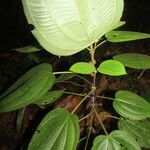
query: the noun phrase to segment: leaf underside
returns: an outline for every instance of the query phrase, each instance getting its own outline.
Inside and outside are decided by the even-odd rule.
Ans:
[[[36,37],[39,42],[46,50],[55,55],[64,56],[71,55],[76,53],[86,48],[95,42],[96,42],[106,33],[115,27],[118,23],[122,15],[123,9],[123,0],[65,0],[38,0],[40,1],[34,0],[22,0],[26,17],[27,17],[28,23],[34,25],[34,30],[32,30],[33,35]]]

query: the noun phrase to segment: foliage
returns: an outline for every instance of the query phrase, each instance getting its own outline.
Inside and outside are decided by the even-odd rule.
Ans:
[[[140,150],[140,147],[136,141],[131,135],[126,133],[125,131],[120,130],[116,131],[118,130],[114,131],[109,135],[101,135],[97,137],[96,138],[93,145],[92,150],[120,150],[124,149],[131,150]]]
[[[123,0],[83,0],[72,0],[68,1],[64,0],[58,1],[59,0],[51,1],[46,1],[42,0],[38,1],[32,0],[22,0],[26,17],[27,17],[28,23],[33,25],[35,27],[32,31],[33,34],[39,42],[46,50],[55,55],[63,56],[70,55],[74,54],[86,48],[96,42],[106,33],[115,28],[118,23],[122,15],[123,9]]]
[[[112,76],[116,76],[125,75],[126,73],[126,71],[124,65],[118,61],[114,60],[107,60],[103,62],[102,62],[98,68],[97,70],[101,73],[104,74]]]
[[[27,106],[33,103],[39,105],[47,105],[53,103],[65,93],[65,90],[53,90],[53,85],[56,83],[63,82],[75,76],[79,77],[90,84],[88,94],[76,94],[84,97],[81,101],[71,113],[64,109],[55,109],[49,112],[40,123],[32,138],[28,148],[30,150],[75,150],[77,147],[80,132],[79,127],[79,118],[74,114],[80,105],[87,99],[92,101],[92,109],[106,135],[100,135],[95,138],[92,148],[92,150],[140,150],[140,146],[150,148],[149,131],[150,103],[143,99],[143,98],[132,92],[123,90],[117,91],[114,98],[102,97],[104,98],[113,100],[113,106],[115,110],[121,117],[118,123],[119,130],[114,131],[108,134],[106,129],[99,117],[95,108],[96,92],[97,88],[95,83],[97,74],[99,73],[111,76],[127,75],[125,67],[136,69],[150,69],[150,57],[146,55],[131,53],[122,54],[115,56],[110,60],[106,60],[98,65],[99,67],[96,69],[97,64],[94,55],[96,48],[106,42],[102,38],[105,34],[106,41],[115,42],[122,42],[148,38],[150,38],[150,34],[125,31],[115,31],[115,29],[123,25],[125,23],[120,21],[123,10],[123,0],[69,0],[54,1],[34,0],[23,0],[23,7],[29,24],[33,24],[35,28],[31,31],[41,45],[52,54],[65,56],[74,54],[86,48],[88,49],[91,57],[91,62],[77,62],[71,66],[68,72],[52,72],[52,66],[46,63],[36,66],[30,70],[21,77],[5,92],[0,96],[0,112],[7,112],[16,110]],[[32,52],[37,49],[31,50],[29,46],[27,49],[17,49],[21,52]],[[92,83],[82,76],[90,75],[92,79]],[[55,74],[62,74],[55,80]]]
[[[78,118],[74,115],[72,115],[69,113],[64,109],[55,109],[46,115],[43,120],[39,125],[29,145],[29,150],[37,149],[40,150],[48,149],[51,150],[74,150],[76,149],[79,138],[79,123]]]
[[[113,57],[116,61],[117,60],[123,64],[124,66],[137,69],[150,69],[150,56],[145,55],[136,53],[127,53],[123,54],[117,55]]]

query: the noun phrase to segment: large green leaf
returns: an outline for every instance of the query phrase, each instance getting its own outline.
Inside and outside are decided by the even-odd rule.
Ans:
[[[105,35],[108,41],[113,42],[123,42],[136,40],[150,38],[150,34],[137,32],[125,31],[111,31]]]
[[[139,69],[150,69],[150,56],[136,53],[127,53],[123,54],[117,55],[113,57],[114,59],[120,62],[125,66],[132,68]]]
[[[141,147],[150,148],[150,121],[148,120],[140,120],[140,121],[125,119],[126,120],[122,119],[118,122],[119,129],[124,130],[136,138],[137,142],[139,143]]]
[[[133,137],[129,134],[124,131],[118,130],[114,131],[109,135],[107,136],[105,135],[101,135],[97,137],[96,138],[93,145],[92,150],[140,150],[140,147]]]
[[[35,102],[36,104],[41,105],[45,105],[50,104],[57,100],[61,95],[62,97],[62,95],[64,92],[64,90],[57,90],[53,91],[50,91],[43,96],[39,99],[36,101]]]
[[[79,138],[79,132],[80,134],[79,127],[79,121],[78,119],[75,115],[71,115],[69,112],[64,109],[55,109],[46,115],[46,116],[42,121],[38,127],[31,140],[28,150],[76,150],[77,145]]]
[[[23,75],[13,84],[3,93],[0,97],[1,100],[16,89],[23,84],[28,80],[30,79],[38,73],[42,71],[47,71],[51,72],[52,70],[52,68],[50,64],[44,63],[39,65],[34,67],[27,72]]]
[[[124,65],[119,62],[120,61],[112,60],[107,60],[103,62],[102,62],[98,68],[97,69],[100,73],[112,76],[116,76],[125,75],[126,73],[126,71]]]
[[[123,91],[118,91],[115,95],[115,99],[113,103],[113,106],[116,111],[122,116],[130,119],[137,120],[146,119],[144,118],[150,117],[150,103],[149,103],[141,97],[136,94],[135,94],[131,92],[122,90]]]
[[[0,112],[6,112],[16,110],[26,106],[32,103],[34,103],[34,101],[38,99],[47,93],[49,89],[53,86],[55,80],[55,76],[50,72],[46,71],[40,71],[40,72],[33,76],[33,77],[22,84],[16,89],[10,93],[0,101]]]
[[[76,53],[88,47],[93,43],[98,41],[104,34],[112,30],[118,23],[122,15],[123,9],[123,0],[54,0],[22,0],[26,17],[27,17],[28,23],[34,25],[34,30],[32,30],[33,35],[36,37],[39,42],[45,49],[53,54],[58,55],[71,55]]]
[[[95,70],[96,72],[96,68],[91,64],[86,62],[77,62],[79,63],[75,63],[75,64],[71,66],[70,71],[81,74],[90,74],[94,72]]]

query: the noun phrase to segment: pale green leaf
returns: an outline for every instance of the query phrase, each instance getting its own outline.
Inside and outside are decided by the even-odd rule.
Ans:
[[[13,84],[0,96],[0,100],[1,100],[16,89],[23,84],[28,80],[30,79],[38,73],[42,71],[47,71],[51,72],[52,70],[52,69],[51,65],[47,63],[44,63],[39,65],[34,67],[28,71],[23,75]]]
[[[98,41],[104,34],[108,32],[119,22],[122,15],[123,9],[123,0],[52,0],[22,0],[25,14],[27,18],[29,24],[31,24],[35,27],[32,31],[33,35],[35,36],[38,41],[46,50],[55,55],[63,56],[70,55],[74,54],[86,48],[92,44]]]
[[[53,91],[50,91],[43,96],[39,99],[35,101],[36,104],[41,105],[45,105],[50,104],[54,102],[60,97],[61,97],[64,92],[64,90],[57,90]]]
[[[90,74],[94,72],[95,70],[96,72],[96,68],[91,64],[86,62],[80,62],[73,64],[70,69],[70,71],[81,74]]]
[[[74,115],[72,115],[67,111],[64,109],[55,109],[46,115],[38,127],[31,140],[28,150],[76,150],[77,145],[79,138],[79,132],[80,134],[79,127],[79,122],[78,118]]]
[[[108,41],[113,42],[123,42],[137,40],[143,39],[150,38],[150,34],[137,32],[125,31],[111,31],[105,35]]]
[[[96,137],[93,144],[92,150],[124,150],[122,149],[129,150],[141,150],[140,147],[133,137],[129,134],[122,130],[118,130],[114,131],[107,136],[105,135],[101,135]]]
[[[126,118],[132,119],[135,120],[139,120],[144,119],[148,117],[150,117],[150,103],[149,103],[141,97],[138,95],[131,92],[122,90],[123,91],[120,91],[116,92],[115,97],[115,101],[114,99],[113,106],[114,108],[117,112],[118,113],[122,116]]]
[[[140,120],[140,121],[125,119],[126,120],[122,119],[118,122],[119,129],[123,130],[127,132],[133,136],[134,138],[135,136],[135,138],[140,145],[141,147],[150,148],[150,121],[148,120]]]
[[[111,76],[116,76],[125,75],[126,73],[126,71],[124,65],[119,62],[115,60],[107,60],[103,62],[102,62],[98,68],[97,69],[100,73],[105,74]]]
[[[136,53],[127,53],[123,54],[117,55],[113,57],[114,59],[120,62],[125,66],[132,68],[139,69],[150,69],[150,56]]]
[[[22,84],[16,89],[10,93],[0,101],[0,112],[7,112],[19,109],[24,107],[32,103],[33,103],[38,99],[47,93],[49,89],[51,89],[55,81],[55,77],[51,72],[45,71],[40,71],[40,72],[35,75],[36,76],[30,77],[32,78],[28,80]]]
[[[30,53],[34,52],[42,50],[41,49],[34,46],[24,46],[26,47],[16,48],[15,51],[23,53]]]

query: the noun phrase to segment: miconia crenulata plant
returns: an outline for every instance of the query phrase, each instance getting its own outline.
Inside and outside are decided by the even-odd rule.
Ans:
[[[54,55],[61,56],[65,56],[72,55],[86,49],[89,51],[90,57],[91,59],[84,62],[78,62],[72,65],[69,70],[62,72],[53,72],[51,64],[43,63],[38,65],[28,71],[21,77],[5,92],[0,97],[0,112],[2,113],[17,110],[32,104],[36,104],[43,109],[47,106],[55,102],[64,94],[76,95],[82,97],[74,109],[70,112],[64,108],[57,108],[49,112],[43,119],[37,128],[29,144],[28,149],[33,150],[76,150],[82,139],[80,139],[80,122],[91,115],[95,117],[103,131],[106,135],[98,135],[93,142],[92,150],[140,150],[141,147],[150,148],[150,120],[150,103],[140,96],[130,91],[124,90],[117,91],[114,98],[106,97],[102,95],[98,95],[96,82],[97,77],[101,74],[114,77],[119,76],[126,76],[129,74],[125,67],[136,69],[150,69],[150,56],[137,53],[129,53],[119,54],[110,59],[97,64],[97,60],[95,60],[95,52],[98,47],[107,42],[116,43],[150,38],[150,34],[127,31],[119,31],[118,28],[124,25],[126,22],[120,21],[123,13],[124,5],[123,0],[22,0],[24,10],[28,23],[33,25],[35,27],[31,32],[43,48]],[[113,100],[113,107],[120,117],[116,117],[111,114],[105,114],[111,118],[118,119],[118,129],[108,134],[107,128],[103,123],[99,107],[97,104],[97,98],[104,99]],[[70,92],[65,89],[53,89],[54,85],[75,77],[76,76],[89,84],[88,90],[80,93]],[[81,105],[86,102],[92,113],[86,114],[83,118],[79,118],[76,112]],[[26,53],[35,52],[41,50],[33,46],[27,46],[27,47],[15,49],[16,51]],[[90,134],[92,131],[92,125],[86,138],[85,150],[87,148]],[[86,79],[88,75],[91,80]]]

